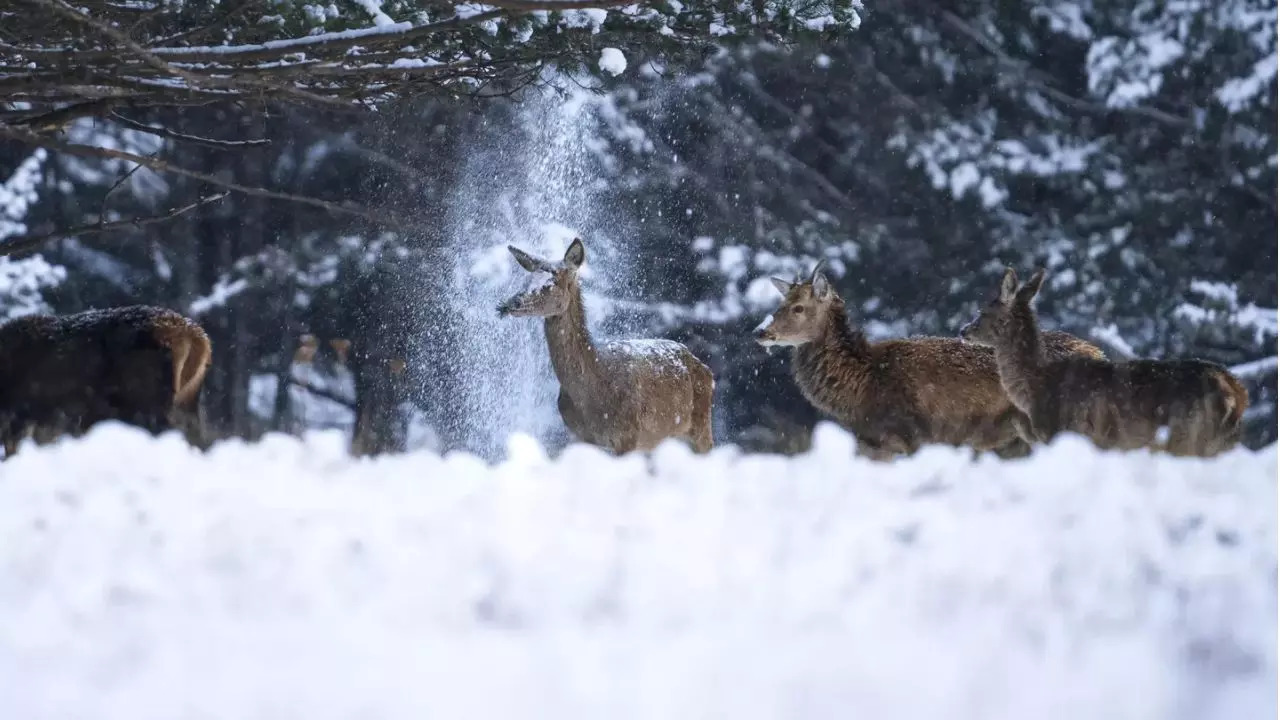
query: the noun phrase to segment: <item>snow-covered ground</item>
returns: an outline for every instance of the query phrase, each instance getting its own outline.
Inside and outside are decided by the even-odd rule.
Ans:
[[[970,463],[964,453],[935,448],[890,466],[852,459],[850,438],[823,425],[811,453],[793,458],[742,455],[727,447],[699,459],[673,443],[646,457],[610,458],[580,445],[549,461],[526,439],[514,439],[508,461],[491,467],[471,456],[418,453],[369,461],[348,459],[339,433],[223,444],[201,457],[172,436],[156,440],[120,426],[102,426],[81,441],[24,451],[0,467],[0,717],[26,720],[524,718],[814,718],[990,720],[1274,719],[1276,711],[1276,449],[1240,450],[1210,461],[1099,453],[1068,437],[1026,461]]]

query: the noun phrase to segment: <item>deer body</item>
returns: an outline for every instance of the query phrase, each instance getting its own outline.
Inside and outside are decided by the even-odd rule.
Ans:
[[[189,434],[198,432],[198,394],[210,360],[211,348],[206,334],[199,326],[173,311],[144,306],[128,306],[61,316],[40,315],[17,318],[0,326],[0,436],[9,457],[26,434],[31,432],[39,442],[47,442],[63,432],[79,435],[98,422],[115,419],[157,432],[182,424]]]
[[[762,344],[795,345],[792,373],[802,393],[815,407],[857,436],[860,453],[880,460],[914,452],[923,444],[936,443],[1018,454],[1026,445],[1019,424],[1022,413],[1012,404],[1001,385],[993,350],[954,338],[916,337],[873,343],[849,324],[845,306],[817,267],[808,283],[773,280],[785,297],[781,310],[757,328],[756,339]],[[1067,333],[1048,333],[1047,341],[1055,354],[1080,353],[1102,356],[1100,349]]]
[[[597,343],[589,333],[576,272],[585,256],[580,240],[573,241],[562,264],[555,265],[510,248],[525,270],[550,273],[550,280],[505,302],[498,310],[503,315],[532,315],[544,317],[546,341],[560,389],[557,405],[565,426],[580,440],[621,454],[635,450],[650,450],[669,437],[687,439],[699,453],[709,451],[713,444],[711,417],[714,382],[711,370],[680,343],[661,339],[619,340]]]
[[[1242,414],[1248,403],[1247,394],[1236,378],[1220,365],[1196,359],[1142,360],[1114,363],[1102,359],[1079,357],[1054,357],[1046,351],[1031,304],[1043,281],[1044,271],[1039,271],[1020,288],[1012,269],[1006,271],[998,298],[961,332],[994,348],[1001,381],[1014,404],[1029,417],[1031,432],[1039,442],[1047,442],[1065,430],[1084,435],[1102,449],[1162,448],[1172,454],[1210,456],[1229,449],[1239,441]],[[1161,440],[1162,428],[1167,428],[1167,440]]]

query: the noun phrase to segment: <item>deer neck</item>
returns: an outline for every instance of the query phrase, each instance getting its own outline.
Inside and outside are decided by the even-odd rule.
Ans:
[[[587,326],[581,291],[575,287],[568,307],[564,313],[545,318],[545,333],[553,369],[562,388],[572,397],[582,397],[584,392],[590,392],[595,397],[600,397],[603,386],[603,370],[600,365],[600,358]]]
[[[836,303],[830,308],[822,334],[816,339],[797,348],[793,358],[793,364],[798,378],[802,384],[823,384],[823,379],[834,376],[836,372],[861,374],[869,366],[870,346],[862,331],[850,326],[845,308],[842,304]]]
[[[1045,362],[1043,342],[1034,313],[1028,308],[1017,308],[1012,314],[1009,336],[995,346],[995,355],[1001,383],[1013,404],[1024,413],[1029,413],[1033,402],[1033,389]]]

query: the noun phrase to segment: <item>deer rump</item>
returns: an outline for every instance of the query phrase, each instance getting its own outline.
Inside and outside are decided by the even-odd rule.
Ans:
[[[682,344],[666,340],[617,340],[603,343],[597,351],[607,385],[584,393],[572,393],[562,385],[557,407],[567,428],[582,441],[610,448],[617,453],[652,449],[668,437],[687,438],[698,450],[709,450],[711,441],[711,399],[714,383],[711,371]]]
[[[865,359],[856,363],[845,362],[831,347],[801,345],[794,357],[795,377],[808,400],[856,435],[863,454],[879,457],[914,453],[921,445],[933,443],[971,447],[978,451],[1003,450],[1012,454],[1024,454],[1028,449],[1017,428],[1024,414],[1013,405],[1001,383],[993,349],[953,338],[920,337],[889,340],[869,345]],[[1069,356],[1102,357],[1100,349],[1070,334],[1054,331],[1044,333],[1046,352],[1052,357]]]
[[[0,326],[0,422],[6,445],[14,444],[29,430],[46,437],[62,433],[80,434],[103,420],[120,420],[158,433],[173,426],[173,409],[192,413],[209,359],[209,344],[203,330],[176,313],[156,308],[134,306],[60,316],[27,316]]]
[[[1090,437],[1100,448],[1126,450],[1161,447],[1174,455],[1214,455],[1237,443],[1241,430],[1241,418],[1249,400],[1242,386],[1221,365],[1197,359],[1169,360],[1136,360],[1115,364],[1090,359],[1078,358],[1047,363],[1036,386],[1054,391],[1035,391],[1033,406],[1028,409],[1033,432],[1045,441],[1066,430]],[[1161,428],[1167,428],[1167,439],[1160,439]]]

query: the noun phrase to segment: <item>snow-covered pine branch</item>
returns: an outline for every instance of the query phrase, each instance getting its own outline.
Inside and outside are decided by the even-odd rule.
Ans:
[[[293,0],[243,7],[232,13],[213,4],[159,3],[148,9],[148,23],[133,22],[134,8],[103,3],[80,9],[60,0],[33,0],[31,11],[5,18],[10,38],[40,38],[26,45],[0,40],[0,68],[0,83],[29,105],[24,109],[0,109],[0,120],[43,129],[57,127],[82,115],[104,116],[117,106],[192,104],[248,96],[306,104],[369,105],[413,95],[502,94],[540,79],[545,66],[611,73],[627,55],[674,58],[699,56],[694,50],[751,36],[782,43],[806,34],[836,32],[860,25],[861,0],[771,0],[733,5],[622,0],[493,0],[483,3],[418,0],[342,0],[323,5]],[[615,50],[603,68],[599,65],[601,46]]]
[[[52,265],[38,255],[16,260],[0,255],[0,321],[49,310],[41,294],[44,289],[56,286],[66,278],[66,270],[60,266]],[[0,184],[0,248],[8,238],[25,233],[27,229],[25,221],[29,209],[38,199],[38,188],[48,154],[42,149],[37,149],[17,167],[7,180]]]

